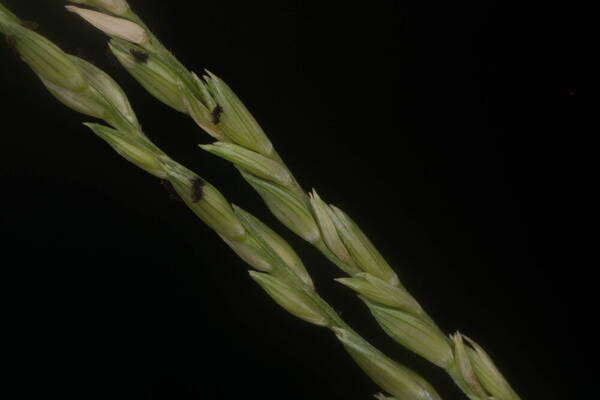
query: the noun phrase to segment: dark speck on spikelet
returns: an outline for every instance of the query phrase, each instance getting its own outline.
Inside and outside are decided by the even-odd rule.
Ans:
[[[196,203],[202,199],[203,194],[203,190],[205,183],[202,179],[198,178],[194,178],[191,182],[192,184],[191,193],[192,203]]]
[[[212,122],[215,126],[216,125],[220,122],[221,118],[221,114],[223,113],[223,109],[222,106],[217,104],[215,108],[213,110],[211,114],[212,116]]]
[[[132,49],[131,48],[130,53],[134,58],[136,61],[137,62],[142,63],[146,63],[149,57],[148,53],[141,51]]]

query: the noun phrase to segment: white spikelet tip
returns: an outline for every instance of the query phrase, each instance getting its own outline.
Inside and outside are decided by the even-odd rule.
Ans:
[[[122,15],[126,14],[129,10],[129,6],[126,0],[70,0],[71,2],[76,3],[98,8],[98,9],[117,15]]]
[[[99,12],[74,6],[69,5],[65,8],[69,11],[77,14],[92,25],[110,36],[117,37],[131,42],[140,45],[148,42],[149,37],[144,28],[135,23],[125,19],[116,17]]]

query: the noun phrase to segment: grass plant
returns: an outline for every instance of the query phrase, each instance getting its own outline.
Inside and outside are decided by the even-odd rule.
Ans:
[[[172,159],[153,143],[145,134],[124,92],[110,76],[85,60],[65,53],[57,46],[31,29],[0,3],[0,30],[25,62],[34,71],[51,94],[68,107],[78,112],[106,122],[84,124],[126,159],[172,187],[193,213],[217,233],[239,256],[253,268],[250,275],[272,299],[291,314],[309,323],[329,329],[361,368],[382,390],[398,399],[433,400],[441,399],[431,385],[411,370],[387,357],[355,332],[316,291],[310,276],[299,257],[286,241],[254,216],[239,207],[231,205],[218,190],[204,179]],[[144,30],[125,20],[116,25],[108,22],[104,28],[113,34],[122,36],[143,44],[148,38]],[[275,174],[266,160],[264,165],[256,163],[254,173],[282,182],[286,173]],[[125,2],[100,0],[92,3],[115,12],[128,11]]]
[[[78,0],[73,2],[95,7],[98,11],[71,6],[67,8],[110,36],[110,49],[128,72],[152,95],[170,107],[187,114],[217,141],[201,148],[230,162],[238,169],[243,177],[259,194],[273,214],[289,229],[316,247],[332,262],[349,276],[337,280],[359,295],[384,331],[394,340],[445,370],[471,400],[518,400],[519,398],[484,350],[472,340],[459,333],[446,336],[403,285],[394,270],[355,222],[339,208],[323,201],[314,189],[309,193],[304,191],[275,149],[272,143],[250,112],[227,84],[209,70],[202,76],[196,75],[175,58],[124,0]]]

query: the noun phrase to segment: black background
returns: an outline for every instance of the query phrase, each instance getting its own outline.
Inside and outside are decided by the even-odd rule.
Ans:
[[[575,7],[489,1],[428,3],[418,8],[407,2],[372,2],[340,5],[293,1],[267,2],[130,0],[131,5],[185,64],[199,73],[205,67],[228,81],[256,116],[303,187],[317,187],[321,195],[353,216],[400,274],[402,280],[446,332],[459,330],[484,345],[523,399],[577,399],[589,386],[582,376],[590,347],[594,261],[582,262],[587,192],[592,186],[585,114],[582,43],[586,27]],[[248,277],[245,265],[181,204],[170,200],[158,181],[125,161],[79,123],[88,120],[55,101],[19,59],[2,45],[0,52],[2,108],[0,176],[2,180],[1,216],[6,345],[23,398],[36,389],[60,397],[144,399],[365,399],[378,390],[353,364],[329,332],[295,319],[276,306]],[[121,69],[110,69],[103,36],[60,7],[60,1],[4,0],[4,4],[24,19],[39,21],[39,31],[69,52],[80,55],[110,72],[125,89],[148,135],[169,154],[216,185],[233,202],[253,212],[286,237],[301,254],[321,293],[372,343],[425,376],[447,400],[464,398],[443,372],[401,348],[379,330],[358,299],[331,280],[341,275],[319,253],[281,227],[229,164],[196,148],[211,140],[186,117],[157,103]]]

